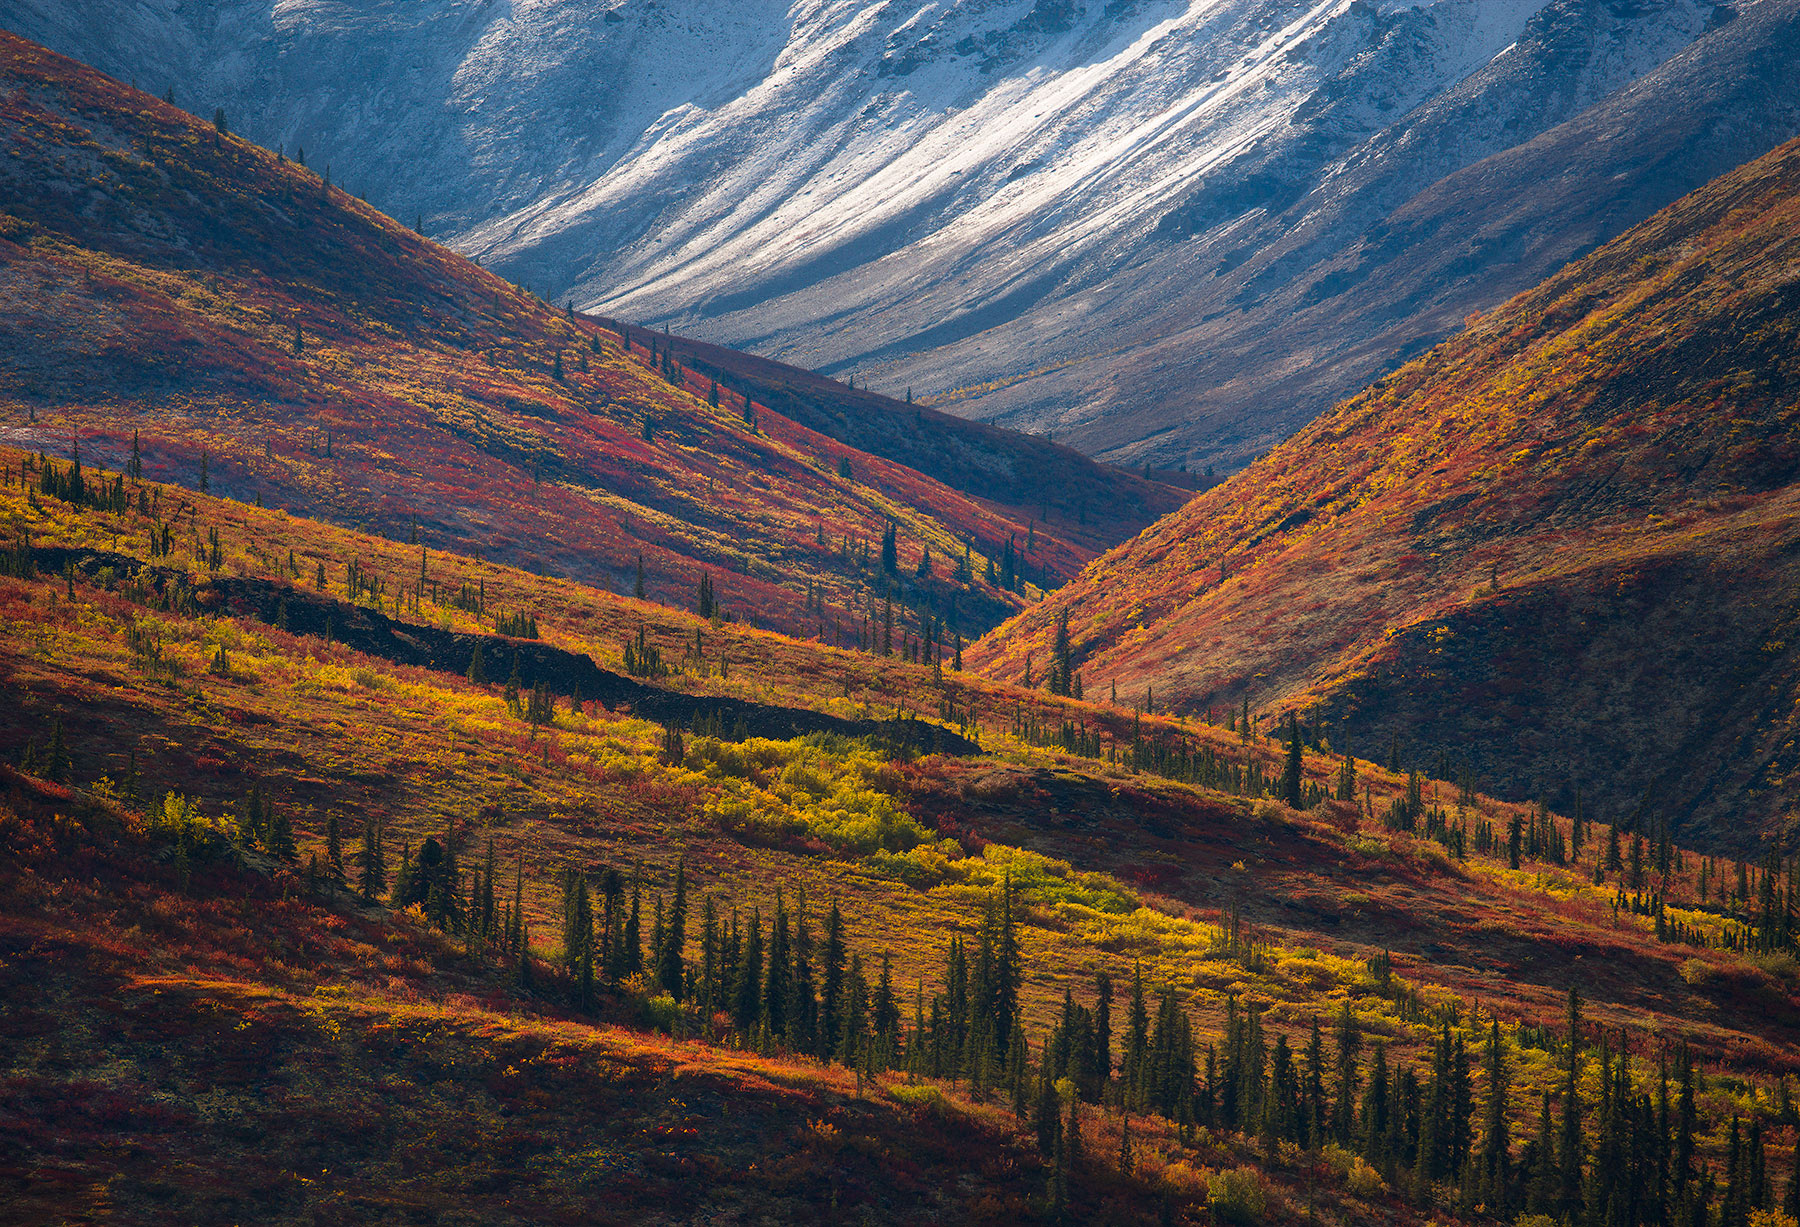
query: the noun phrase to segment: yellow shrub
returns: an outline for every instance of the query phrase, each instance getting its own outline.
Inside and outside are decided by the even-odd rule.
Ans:
[[[1242,1166],[1228,1171],[1215,1171],[1208,1175],[1208,1205],[1216,1219],[1224,1222],[1250,1224],[1259,1223],[1266,1210],[1266,1196],[1261,1175],[1254,1167]]]

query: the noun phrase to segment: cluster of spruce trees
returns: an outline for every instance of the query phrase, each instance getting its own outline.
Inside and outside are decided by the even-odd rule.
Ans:
[[[592,1007],[601,989],[627,987],[664,1006],[654,1017],[671,1030],[717,1034],[746,1047],[840,1062],[866,1076],[882,1069],[965,1084],[977,1100],[1001,1095],[1033,1133],[1064,1187],[1079,1150],[1078,1117],[1064,1108],[1072,1100],[1171,1119],[1184,1134],[1202,1128],[1242,1133],[1273,1153],[1281,1145],[1352,1150],[1402,1194],[1506,1220],[1539,1213],[1578,1227],[1747,1227],[1752,1210],[1780,1206],[1792,1213],[1800,1196],[1800,1170],[1786,1181],[1778,1200],[1765,1158],[1765,1121],[1733,1119],[1726,1131],[1722,1173],[1700,1160],[1699,1074],[1684,1049],[1665,1050],[1647,1081],[1618,1036],[1585,1026],[1574,992],[1560,1037],[1522,1027],[1510,1042],[1497,1021],[1472,1048],[1462,1029],[1443,1017],[1429,1062],[1419,1067],[1391,1060],[1386,1040],[1365,1038],[1346,1002],[1336,1019],[1330,1046],[1316,1017],[1300,1050],[1264,1024],[1262,1007],[1229,998],[1223,1035],[1203,1048],[1173,989],[1153,992],[1138,971],[1116,1021],[1114,984],[1102,973],[1090,1007],[1066,990],[1060,1016],[1033,1054],[1019,1007],[1025,969],[1010,882],[989,899],[975,935],[951,939],[938,992],[915,986],[909,1027],[884,953],[874,977],[846,943],[842,913],[834,900],[817,929],[803,897],[791,908],[779,890],[771,917],[703,901],[695,935],[684,863],[677,866],[671,897],[651,899],[647,935],[642,875],[564,873],[561,972],[576,1003]],[[529,942],[517,906],[495,913],[492,846],[462,905],[435,909],[444,927],[499,941],[530,980]],[[1538,1098],[1535,1129],[1516,1139],[1512,1122],[1534,1115],[1514,1094],[1512,1047],[1524,1041],[1557,1051],[1562,1070],[1557,1087]],[[454,859],[431,851],[429,840],[396,903],[456,897]]]

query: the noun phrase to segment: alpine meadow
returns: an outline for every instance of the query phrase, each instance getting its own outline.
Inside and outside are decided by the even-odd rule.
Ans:
[[[0,1],[0,1224],[1253,1224],[1336,1227],[1800,1227],[1800,0],[782,0],[422,0],[406,5]]]

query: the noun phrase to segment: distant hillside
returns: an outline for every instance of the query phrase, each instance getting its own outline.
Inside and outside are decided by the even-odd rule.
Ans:
[[[1361,752],[1387,757],[1397,736],[1402,760],[1436,766],[1444,756],[1499,792],[1572,805],[1579,788],[1593,809],[1621,819],[1666,817],[1691,836],[1743,848],[1784,816],[1796,795],[1795,701],[1800,698],[1800,640],[1792,623],[1800,592],[1800,143],[1791,143],[1695,192],[1326,415],[1258,463],[1091,566],[1081,579],[976,645],[969,659],[994,677],[1019,678],[1034,655],[1041,675],[1064,613],[1089,694],[1116,682],[1123,696],[1196,711],[1248,703],[1266,713],[1309,708]]]
[[[409,230],[304,167],[24,41],[0,35],[0,132],[10,153],[0,171],[0,407],[9,441],[68,456],[78,436],[87,460],[125,468],[136,436],[145,475],[303,511],[390,535],[632,591],[641,554],[649,594],[689,603],[707,571],[726,610],[797,631],[832,634],[880,611],[887,599],[944,617],[970,637],[1024,604],[1030,585],[1054,584],[1174,503],[1173,492],[1087,464],[1082,472],[1097,522],[1066,534],[895,463],[733,398],[711,406],[707,381],[675,364],[649,333],[627,347],[619,335],[541,301]],[[1042,442],[995,431],[982,436],[988,461],[1003,464],[1008,439],[1042,455]],[[1017,556],[1014,592],[986,578],[1010,547]],[[891,522],[896,534],[893,574],[881,571],[880,540]],[[930,450],[937,419],[912,431]],[[952,574],[968,549],[969,576]],[[919,574],[925,548],[936,564]]]
[[[998,509],[1013,520],[1033,520],[1058,537],[1099,552],[1141,530],[1149,521],[1178,507],[1194,485],[1210,484],[1210,480],[1176,472],[1160,472],[1161,480],[1150,480],[1097,462],[1051,439],[1015,432],[881,395],[804,369],[689,338],[664,336],[661,340],[684,366],[727,385],[814,431],[922,473]]]

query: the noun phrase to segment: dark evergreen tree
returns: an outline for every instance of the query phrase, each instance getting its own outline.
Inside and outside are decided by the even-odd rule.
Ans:
[[[1303,752],[1297,714],[1290,712],[1288,744],[1282,779],[1282,800],[1291,808],[1297,810],[1304,808],[1303,785]]]
[[[786,1012],[789,995],[791,940],[788,915],[779,886],[770,935],[760,1020],[770,1037],[784,1037],[786,1032]]]
[[[1071,645],[1068,624],[1069,615],[1066,607],[1058,611],[1051,665],[1046,678],[1048,691],[1055,695],[1068,696],[1072,693],[1074,676]]]
[[[1348,1146],[1354,1138],[1359,1088],[1358,1062],[1361,1046],[1361,1034],[1347,1000],[1341,1006],[1334,1034],[1336,1061],[1335,1107],[1332,1116],[1332,1132],[1340,1146]]]
[[[834,898],[827,916],[820,958],[821,1015],[819,1057],[829,1058],[835,1050],[842,1028],[842,1000],[846,956],[839,905]]]
[[[337,886],[342,887],[346,879],[340,824],[337,813],[333,812],[328,815],[327,830],[327,843],[324,870],[327,879]]]
[[[270,855],[283,862],[292,863],[298,859],[298,851],[291,823],[285,809],[274,815],[268,827],[267,845]]]
[[[662,988],[678,1001],[685,999],[684,966],[687,908],[685,873],[685,859],[678,861],[673,899],[665,922],[662,945],[657,953],[656,977]]]
[[[631,883],[629,910],[624,923],[620,968],[623,976],[639,975],[644,971],[643,954],[641,939],[641,874],[634,868]]]
[[[1050,1071],[1045,1067],[1037,1081],[1037,1093],[1032,1114],[1033,1127],[1040,1152],[1047,1157],[1057,1152],[1061,1132],[1060,1103]]]
[[[757,1026],[761,1010],[763,970],[762,937],[759,912],[753,911],[742,945],[742,951],[736,962],[734,982],[731,989],[731,1010],[734,1026],[741,1036],[749,1036]]]
[[[1572,986],[1568,998],[1567,1045],[1561,1124],[1555,1161],[1558,1178],[1555,1206],[1557,1213],[1578,1216],[1582,1206],[1582,1182],[1585,1157],[1581,1124],[1582,1118],[1579,1090],[1581,1063],[1580,1003],[1578,991]]]

